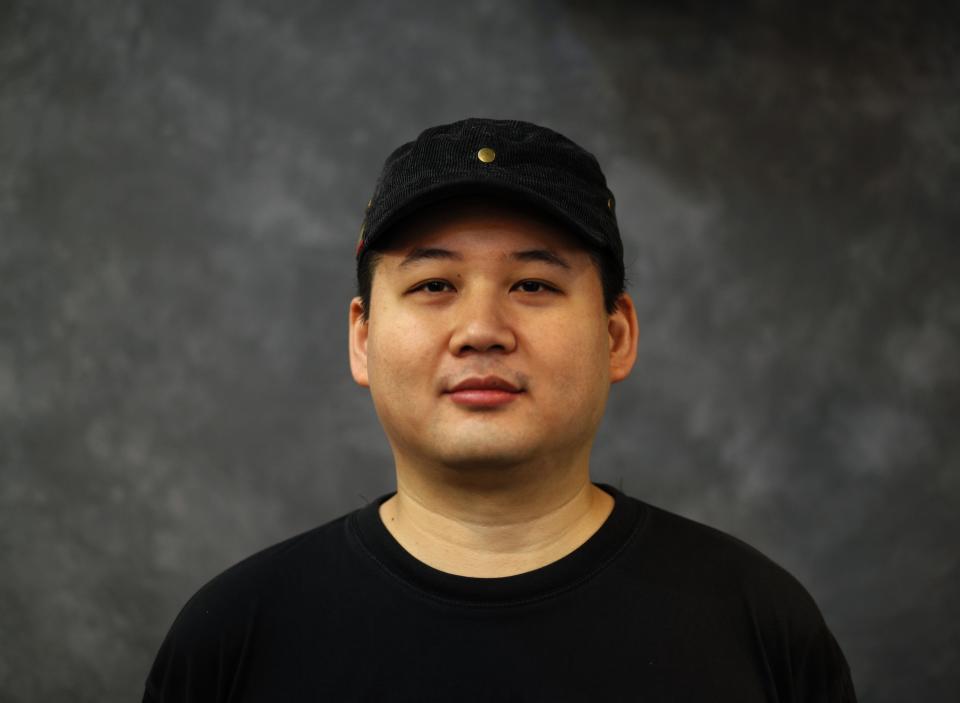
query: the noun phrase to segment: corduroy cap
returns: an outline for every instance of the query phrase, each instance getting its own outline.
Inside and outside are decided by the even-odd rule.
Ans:
[[[426,129],[414,140],[399,147],[387,158],[366,211],[356,248],[357,262],[396,223],[424,207],[456,195],[487,194],[521,200],[555,218],[594,247],[608,251],[623,276],[623,249],[615,214],[614,199],[596,157],[569,139],[550,129],[523,121],[471,118]]]

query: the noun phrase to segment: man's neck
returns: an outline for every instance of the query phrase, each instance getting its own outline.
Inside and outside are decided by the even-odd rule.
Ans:
[[[398,491],[380,506],[380,517],[387,529],[405,550],[419,560],[439,570],[456,575],[488,578],[509,576],[537,569],[565,556],[587,541],[606,520],[613,508],[613,497],[590,483],[588,471],[582,471],[565,480],[500,486],[492,490],[425,483],[398,471]]]

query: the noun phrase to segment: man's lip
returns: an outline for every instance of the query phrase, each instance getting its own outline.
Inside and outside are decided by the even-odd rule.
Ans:
[[[490,375],[483,377],[470,377],[461,381],[445,392],[450,393],[467,390],[499,390],[513,393],[517,393],[522,390],[511,383],[497,376]]]
[[[522,392],[513,392],[497,389],[486,389],[482,390],[471,389],[454,391],[447,394],[454,403],[461,406],[469,407],[490,408],[503,406],[513,402],[517,402],[518,396],[522,395]]]

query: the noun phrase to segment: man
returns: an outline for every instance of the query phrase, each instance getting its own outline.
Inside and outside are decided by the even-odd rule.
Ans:
[[[525,122],[471,119],[426,130],[389,156],[367,211],[357,248],[359,294],[350,304],[350,365],[355,382],[368,388],[394,454],[398,489],[345,516],[269,548],[217,576],[187,603],[168,634],[147,681],[144,701],[754,701],[855,701],[847,663],[811,597],[795,578],[737,539],[590,481],[590,451],[612,384],[627,377],[635,361],[639,328],[632,300],[624,290],[623,257],[612,194],[595,159],[568,138]]]

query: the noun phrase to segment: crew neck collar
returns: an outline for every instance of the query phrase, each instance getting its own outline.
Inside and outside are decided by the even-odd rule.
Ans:
[[[455,575],[438,570],[415,558],[401,546],[382,522],[378,510],[395,492],[383,495],[353,513],[351,524],[367,554],[392,576],[435,599],[479,605],[507,605],[540,600],[574,588],[589,580],[611,563],[639,529],[646,514],[643,504],[607,484],[597,483],[596,485],[614,498],[614,507],[604,522],[588,540],[561,559],[534,570],[506,577],[484,578]]]

